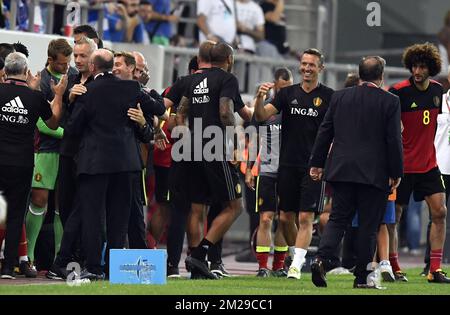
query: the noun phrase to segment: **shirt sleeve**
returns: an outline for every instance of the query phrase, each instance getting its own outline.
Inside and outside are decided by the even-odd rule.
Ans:
[[[199,16],[201,14],[208,16],[210,12],[211,3],[214,1],[208,0],[198,0],[197,5],[197,16]]]
[[[223,97],[227,97],[233,100],[235,104],[239,102],[239,99],[242,103],[242,101],[239,90],[239,84],[237,79],[233,74],[232,76],[231,74],[226,76],[226,77],[222,83],[222,88],[220,92],[219,99]]]
[[[257,6],[255,7],[256,19],[256,23],[254,23],[258,26],[264,26],[265,22],[264,12],[263,11],[261,7]]]
[[[168,99],[174,103],[174,104],[175,109],[178,105],[181,99],[184,94],[184,89],[183,78],[179,78],[172,86],[170,89],[170,91],[164,96]]]
[[[281,89],[275,96],[271,103],[280,113],[283,109],[283,104],[287,103],[284,101],[285,95],[285,89]]]

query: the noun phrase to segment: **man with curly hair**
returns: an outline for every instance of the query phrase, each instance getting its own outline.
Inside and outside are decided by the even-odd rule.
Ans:
[[[437,47],[429,43],[412,45],[404,50],[403,59],[404,66],[412,73],[410,78],[394,85],[389,91],[400,97],[401,107],[401,119],[403,126],[404,177],[398,189],[396,223],[389,226],[391,236],[390,253],[390,261],[397,281],[409,281],[399,267],[397,250],[398,246],[397,232],[396,228],[402,213],[402,206],[407,205],[412,192],[416,201],[426,201],[430,209],[432,223],[430,235],[431,252],[430,263],[430,270],[428,274],[428,282],[437,283],[450,283],[450,278],[441,270],[441,263],[445,238],[446,224],[445,188],[441,174],[436,161],[436,151],[434,145],[438,114],[442,112],[442,103],[443,87],[437,82],[429,78],[441,72],[441,59]]]

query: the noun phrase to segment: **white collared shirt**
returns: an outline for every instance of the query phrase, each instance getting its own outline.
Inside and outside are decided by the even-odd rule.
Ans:
[[[449,110],[450,106],[450,89],[447,93],[443,94],[442,105],[442,113],[438,115],[437,122],[437,129],[434,143],[436,150],[436,156],[438,165],[440,170],[442,174],[446,175],[450,175],[450,114]]]

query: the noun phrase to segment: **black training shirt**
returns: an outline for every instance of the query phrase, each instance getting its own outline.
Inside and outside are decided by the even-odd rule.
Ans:
[[[315,89],[308,93],[302,89],[301,84],[297,84],[283,88],[277,94],[272,104],[282,113],[282,122],[280,160],[280,166],[292,166],[306,168],[308,167],[309,159],[319,127],[329,106],[330,99],[334,91],[330,88],[320,83]]]
[[[0,84],[0,164],[13,166],[30,167],[34,166],[34,133],[39,116],[45,121],[52,117],[52,112],[49,104],[41,92],[32,90],[26,86],[24,81],[15,80],[11,80],[12,84],[8,83]]]

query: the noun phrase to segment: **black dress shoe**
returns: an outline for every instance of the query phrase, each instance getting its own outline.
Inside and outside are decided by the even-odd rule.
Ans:
[[[315,286],[320,287],[327,287],[327,283],[325,270],[324,269],[323,262],[320,258],[316,258],[311,265],[312,281]]]

